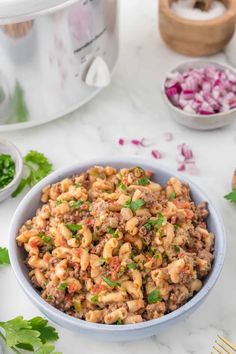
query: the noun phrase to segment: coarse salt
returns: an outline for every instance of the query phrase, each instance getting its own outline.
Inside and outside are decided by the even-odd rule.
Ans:
[[[222,2],[217,0],[213,1],[211,8],[207,11],[201,11],[203,10],[197,8],[193,8],[193,1],[191,0],[179,0],[173,2],[171,8],[174,13],[180,17],[193,20],[209,20],[214,19],[223,15],[226,10],[226,9]]]

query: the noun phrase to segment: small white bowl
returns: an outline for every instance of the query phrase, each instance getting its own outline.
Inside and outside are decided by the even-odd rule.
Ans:
[[[161,91],[170,113],[173,119],[180,124],[192,129],[201,130],[211,130],[223,127],[232,123],[236,117],[236,107],[227,112],[218,113],[210,115],[205,115],[197,114],[186,112],[174,106],[170,101],[166,94],[165,89],[165,84],[168,74],[167,74],[162,84]],[[181,64],[168,72],[170,73],[179,72],[183,73],[190,68],[204,68],[208,67],[213,66],[220,69],[226,70],[228,69],[236,75],[236,70],[231,66],[210,61],[192,60]]]
[[[10,154],[13,159],[15,163],[15,176],[13,180],[7,185],[4,188],[0,189],[0,202],[1,202],[9,197],[14,192],[18,185],[20,181],[23,171],[23,160],[21,155],[19,151],[13,144],[9,142],[4,140],[0,140],[0,155],[3,154]]]

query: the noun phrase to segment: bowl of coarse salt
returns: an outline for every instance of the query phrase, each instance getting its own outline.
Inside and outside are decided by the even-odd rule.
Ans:
[[[192,56],[205,56],[217,53],[225,47],[233,36],[235,30],[236,10],[234,0],[159,0],[159,27],[162,38],[170,48],[179,53]]]
[[[236,70],[232,67],[228,65],[205,60],[193,60],[181,64],[169,71],[166,75],[162,85],[162,94],[165,102],[169,110],[171,117],[180,124],[192,129],[203,130],[210,130],[222,127],[232,123],[236,117]]]

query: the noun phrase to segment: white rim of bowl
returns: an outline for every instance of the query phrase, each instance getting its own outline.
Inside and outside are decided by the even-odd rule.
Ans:
[[[165,89],[165,84],[168,75],[178,71],[180,69],[185,66],[189,66],[197,64],[201,64],[210,66],[215,65],[224,69],[227,69],[231,71],[236,75],[236,68],[228,64],[220,63],[214,62],[216,61],[206,60],[201,60],[197,59],[195,60],[185,61],[172,69],[168,70],[166,74],[164,79],[162,80],[161,91],[162,95],[164,98],[164,100],[167,104],[170,107],[175,111],[184,115],[188,117],[201,118],[205,118],[209,119],[224,116],[232,113],[236,111],[236,107],[229,110],[229,111],[212,114],[206,115],[202,115],[200,114],[187,112],[173,105],[166,94]]]
[[[59,321],[78,328],[82,328],[86,330],[94,330],[100,332],[106,331],[112,333],[114,330],[118,332],[133,331],[155,326],[159,324],[166,323],[176,318],[182,317],[188,311],[195,308],[208,294],[211,291],[220,275],[224,262],[226,250],[226,235],[223,221],[211,200],[198,186],[187,177],[178,172],[172,170],[159,163],[155,166],[150,160],[134,157],[123,157],[114,156],[113,158],[106,156],[105,157],[90,159],[81,163],[77,163],[67,167],[62,168],[50,174],[29,191],[17,208],[11,222],[10,229],[9,249],[11,264],[16,277],[19,283],[31,301],[38,306],[45,315],[50,314],[55,322]],[[119,163],[136,166],[141,164],[145,168],[159,168],[164,172],[177,177],[182,181],[189,184],[200,196],[210,204],[217,222],[217,226],[221,232],[220,244],[220,252],[218,256],[217,268],[213,268],[208,276],[207,283],[204,284],[200,291],[193,296],[188,302],[176,310],[159,318],[135,324],[129,324],[122,326],[93,323],[70,316],[57,309],[45,301],[33,287],[19,266],[22,263],[18,260],[14,248],[17,247],[16,242],[16,234],[14,230],[14,225],[17,220],[28,203],[37,192],[50,183],[54,183],[60,179],[62,175],[66,174],[70,176],[74,174],[73,170],[78,169],[85,170],[95,165],[105,166],[114,164]]]
[[[0,194],[4,191],[5,191],[12,187],[17,181],[20,177],[23,171],[23,159],[21,154],[18,148],[12,143],[6,140],[4,140],[0,139],[0,145],[3,145],[10,148],[8,153],[14,160],[14,157],[17,159],[18,163],[19,164],[14,177],[12,181],[7,185],[4,188],[0,189]],[[13,156],[12,157],[11,150],[11,149],[14,150],[15,154],[15,156]]]

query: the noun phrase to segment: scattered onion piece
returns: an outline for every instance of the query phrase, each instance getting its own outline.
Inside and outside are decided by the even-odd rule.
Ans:
[[[166,132],[164,136],[165,141],[169,142],[173,140],[173,134],[170,132]]]
[[[125,144],[125,140],[122,138],[121,137],[118,141],[118,144],[122,146]]]
[[[157,150],[152,150],[151,152],[152,156],[156,159],[161,159],[162,157],[161,153]]]

